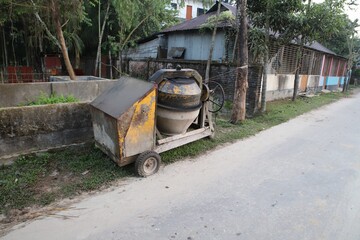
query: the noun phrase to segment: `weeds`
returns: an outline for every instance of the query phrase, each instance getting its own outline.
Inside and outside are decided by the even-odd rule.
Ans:
[[[53,93],[49,96],[48,97],[45,93],[41,93],[37,100],[25,104],[21,104],[21,106],[28,106],[43,105],[52,104],[63,103],[67,103],[78,102],[78,99],[76,98],[72,95],[65,96],[63,95],[58,95],[55,93]]]

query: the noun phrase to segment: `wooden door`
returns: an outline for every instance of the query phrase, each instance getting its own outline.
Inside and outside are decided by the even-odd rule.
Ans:
[[[308,75],[302,75],[300,85],[300,89],[298,89],[302,92],[305,92],[307,87],[308,79]]]

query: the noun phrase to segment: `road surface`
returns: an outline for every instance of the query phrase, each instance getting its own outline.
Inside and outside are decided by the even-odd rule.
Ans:
[[[70,210],[59,212],[57,216],[43,218],[17,227],[2,239],[118,239],[122,240],[141,239],[179,239],[190,240],[207,239],[290,240],[295,239],[360,240],[360,93],[353,97],[342,100],[262,132],[251,138],[228,145],[195,159],[179,162],[162,168],[158,174],[145,179],[136,178],[128,179],[124,185],[110,192],[101,193],[73,205]]]

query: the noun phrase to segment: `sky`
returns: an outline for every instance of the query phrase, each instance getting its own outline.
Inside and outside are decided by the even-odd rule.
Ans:
[[[345,10],[345,13],[349,16],[350,20],[354,21],[355,19],[359,19],[359,24],[360,22],[360,0],[358,0],[354,1],[358,4],[357,6],[353,6],[351,10],[348,6]],[[360,27],[358,27],[357,30],[357,36],[359,36],[360,38]],[[313,0],[313,2],[318,3],[323,2],[323,0]]]

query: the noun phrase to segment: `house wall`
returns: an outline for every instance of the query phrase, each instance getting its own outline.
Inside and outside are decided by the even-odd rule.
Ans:
[[[125,57],[134,59],[151,58],[157,58],[158,52],[158,48],[160,44],[160,38],[157,38],[150,41],[140,44],[135,48],[131,48],[125,55]]]
[[[198,17],[197,16],[197,8],[199,8],[204,9],[203,4],[201,0],[185,0],[184,3],[185,1],[184,7],[180,8],[179,3],[181,1],[173,0],[170,2],[177,5],[177,9],[179,12],[178,17],[182,19],[186,19],[186,12],[187,6],[192,6],[192,18]]]
[[[345,59],[330,55],[324,55],[322,68],[321,71],[321,75],[319,85],[320,86],[324,89],[330,90],[333,91],[338,89],[338,88],[343,86],[345,80],[346,70],[346,59]]]
[[[346,61],[345,59],[332,55],[309,49],[304,49],[302,65],[300,69],[299,86],[299,92],[315,93],[325,89],[333,91],[337,90],[343,84],[344,80]],[[296,58],[295,58],[298,47],[295,45],[292,44],[280,47],[273,45],[270,49],[271,60],[269,65],[268,72],[271,74],[268,74],[268,85],[267,89],[269,92],[267,95],[267,100],[273,100],[279,98],[291,97],[294,83],[294,76],[297,66]]]
[[[211,43],[211,39],[212,37],[211,32],[198,33],[194,34],[194,32],[176,32],[168,34],[168,54],[172,47],[185,47],[185,51],[184,60],[207,60],[209,55],[209,51]],[[212,57],[212,61],[221,61],[225,58],[224,53],[225,55],[225,35],[224,31],[218,31],[216,36],[214,49]]]
[[[321,87],[319,83],[320,81],[320,76],[318,75],[308,75],[308,78],[307,87],[306,91],[310,93],[315,93],[321,91],[322,87],[322,85]]]
[[[339,77],[330,76],[326,78],[326,83],[328,91],[329,90],[336,90],[338,88],[338,84],[340,79]]]
[[[294,74],[268,74],[267,79],[267,91],[266,100],[269,101],[286,98],[292,97],[293,93],[295,76]],[[322,86],[319,86],[320,75],[299,75],[299,87],[305,84],[307,93],[316,93],[322,90]]]
[[[276,74],[278,75],[272,74],[268,74],[267,77],[267,88],[266,101],[270,101],[274,100],[279,99],[290,97],[292,96],[294,83],[294,75],[292,74]]]

